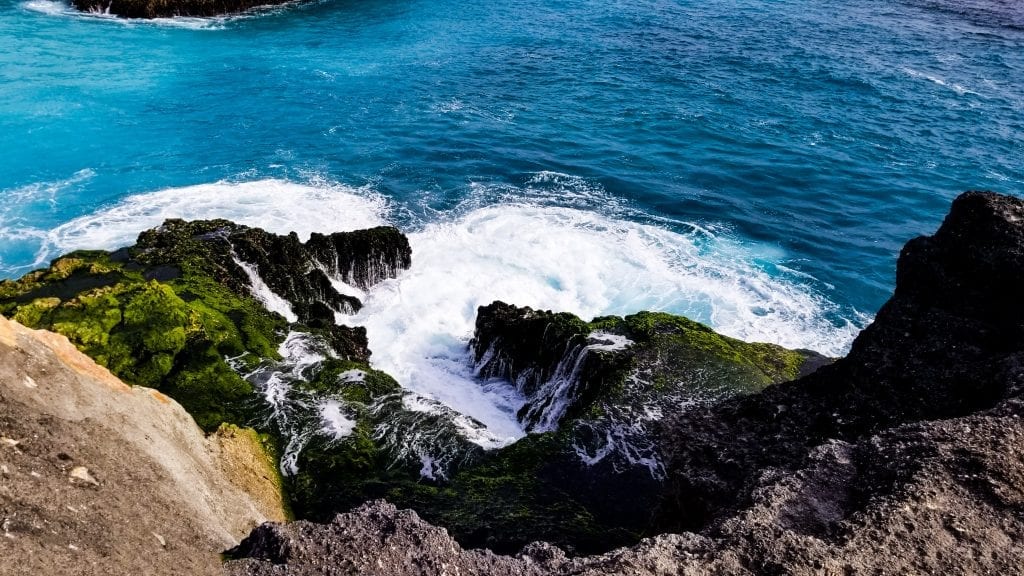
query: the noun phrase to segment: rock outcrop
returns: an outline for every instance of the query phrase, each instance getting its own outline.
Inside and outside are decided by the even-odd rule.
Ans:
[[[422,499],[393,499],[446,526],[465,545],[512,553],[536,538],[555,543],[577,553],[592,553],[631,543],[650,533],[651,517],[663,494],[665,477],[664,456],[666,449],[660,430],[667,416],[727,397],[759,391],[772,384],[790,380],[829,361],[814,352],[788,350],[776,345],[744,342],[721,335],[699,323],[671,314],[644,312],[624,317],[600,317],[588,323],[571,314],[543,311],[496,302],[479,309],[472,349],[480,377],[509,379],[526,400],[518,418],[531,435],[510,447],[488,454],[481,463],[457,473],[446,488],[475,503],[471,507]]]
[[[753,394],[728,396],[681,411],[661,423],[667,484],[660,503],[651,509],[652,526],[667,533],[600,556],[570,558],[550,545],[534,544],[514,558],[460,548],[446,533],[383,503],[371,504],[326,524],[264,525],[234,551],[239,559],[229,564],[230,574],[328,574],[381,573],[430,574],[442,571],[464,574],[831,574],[1011,574],[1024,565],[1024,309],[1024,201],[976,191],[962,195],[935,236],[912,240],[901,253],[895,294],[855,342],[849,356],[803,377]],[[498,369],[511,373],[530,359],[515,352]]]
[[[280,235],[222,220],[188,222],[170,219],[160,227],[141,233],[133,251],[139,261],[151,267],[166,266],[169,272],[183,265],[201,267],[240,293],[251,291],[273,311],[308,325],[334,326],[335,313],[350,314],[358,311],[363,305],[352,290],[365,290],[382,281],[396,276],[411,265],[411,250],[407,238],[392,226],[325,235],[314,233],[308,242],[302,243],[296,234]]]
[[[182,403],[204,429],[212,431],[225,422],[244,426],[262,417],[262,408],[253,401],[254,386],[243,377],[257,369],[263,361],[281,359],[281,348],[289,331],[311,332],[325,343],[325,354],[365,367],[370,354],[364,329],[335,325],[335,313],[356,311],[362,304],[357,297],[341,292],[364,288],[393,276],[411,264],[408,240],[393,227],[315,236],[304,245],[296,235],[278,236],[223,220],[187,222],[169,219],[161,227],[141,233],[136,245],[113,252],[79,251],[54,260],[48,269],[35,271],[16,281],[0,281],[0,312],[26,325],[62,333],[86,353],[128,383],[157,388]]]
[[[188,574],[220,574],[219,552],[264,520],[282,521],[286,516],[280,480],[272,458],[255,431],[226,426],[207,438],[181,406],[154,389],[128,386],[76,349],[65,337],[43,331],[33,331],[0,316],[0,574]]]
[[[902,250],[897,269],[897,285],[893,297],[881,308],[874,322],[857,337],[848,356],[804,379],[767,389],[763,394],[726,401],[712,407],[682,414],[667,434],[688,441],[676,443],[670,466],[674,501],[661,511],[665,529],[699,529],[746,503],[756,480],[765,469],[793,470],[804,465],[812,448],[829,441],[857,442],[901,425],[969,416],[1017,397],[1024,382],[1021,360],[1024,349],[1024,308],[1019,297],[1024,291],[1024,203],[1014,198],[981,193],[966,193],[954,202],[950,214],[934,236],[914,239]]]
[[[130,18],[142,18],[146,19],[183,16],[194,17],[209,17],[243,12],[257,7],[284,4],[293,0],[72,0],[73,5],[80,11],[114,15]]]

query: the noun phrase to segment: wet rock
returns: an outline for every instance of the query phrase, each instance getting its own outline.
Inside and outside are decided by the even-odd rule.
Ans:
[[[131,18],[152,18],[181,16],[204,17],[242,12],[260,6],[283,4],[287,0],[73,0],[74,6],[81,11],[116,15]]]
[[[280,298],[303,323],[321,327],[334,325],[334,313],[351,314],[363,306],[356,296],[338,291],[342,283],[363,291],[382,281],[396,276],[411,265],[411,250],[406,237],[392,226],[326,235],[314,233],[307,243],[302,243],[296,234],[279,235],[221,220],[187,222],[179,220],[168,220],[161,227],[141,234],[135,248],[139,259],[150,266],[179,264],[184,253],[204,255],[203,267],[241,294],[255,290],[261,298]],[[261,294],[249,272],[253,272],[272,294]]]

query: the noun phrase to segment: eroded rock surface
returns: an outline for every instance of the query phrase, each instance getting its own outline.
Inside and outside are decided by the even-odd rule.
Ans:
[[[76,349],[64,336],[28,329],[0,316],[0,574],[65,574],[88,575],[129,574],[218,574],[221,569],[218,553],[262,521],[285,519],[280,481],[273,461],[254,431],[227,427],[207,438],[180,405],[152,388],[129,387]]]

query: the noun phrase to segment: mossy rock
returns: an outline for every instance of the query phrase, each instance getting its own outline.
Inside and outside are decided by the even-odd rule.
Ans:
[[[805,350],[790,350],[774,344],[746,342],[719,334],[709,327],[684,317],[665,313],[646,311],[624,317],[599,317],[590,322],[590,328],[624,335],[636,343],[632,348],[637,358],[637,365],[647,373],[651,382],[663,387],[675,383],[689,382],[694,394],[710,393],[723,394],[756,392],[771,384],[792,380],[799,376],[805,363],[810,359],[818,360],[821,355]]]
[[[300,387],[319,392],[337,394],[350,403],[368,404],[386,395],[400,393],[402,388],[391,376],[381,371],[372,369],[365,363],[329,358],[316,367],[316,373],[311,375],[309,379],[298,383]]]
[[[150,278],[155,270],[120,254],[83,250],[54,260],[49,268],[31,273],[18,280],[0,282],[0,312],[30,327],[48,329],[64,335],[80,349],[127,383],[157,388],[181,403],[203,429],[213,432],[223,421],[243,425],[252,418],[252,387],[227,364],[224,357],[248,356],[253,359],[274,357],[285,325],[281,318],[266,311],[259,303],[202,273],[203,267],[182,265],[182,271],[165,283]]]

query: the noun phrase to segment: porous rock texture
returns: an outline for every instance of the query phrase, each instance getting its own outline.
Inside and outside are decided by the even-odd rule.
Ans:
[[[684,412],[662,428],[668,444],[666,496],[655,511],[657,527],[667,533],[606,554],[572,559],[549,545],[533,544],[514,557],[462,549],[444,532],[382,502],[371,503],[328,524],[263,525],[234,552],[241,558],[227,565],[231,575],[398,574],[763,574],[1018,574],[1024,561],[1024,312],[1024,201],[997,194],[972,192],[960,196],[937,234],[910,241],[899,256],[896,293],[854,344],[849,356],[800,379]]]
[[[180,405],[153,389],[127,386],[78,350],[64,337],[50,332],[31,330],[0,316],[0,575],[220,574],[220,552],[262,521],[285,519],[279,477],[254,432],[227,426],[207,438]]]

